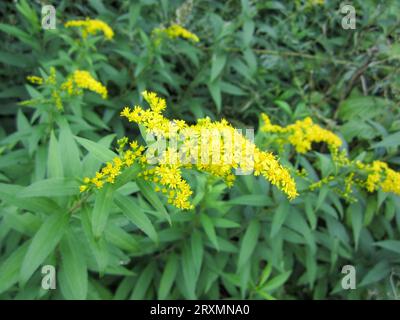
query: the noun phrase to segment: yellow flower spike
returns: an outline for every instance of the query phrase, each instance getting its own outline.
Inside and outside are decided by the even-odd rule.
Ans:
[[[35,84],[39,85],[43,84],[43,78],[41,77],[36,76],[32,75],[31,76],[27,76],[27,80],[33,84]]]
[[[73,27],[77,27],[82,29],[82,35],[85,39],[89,33],[93,35],[99,32],[102,32],[104,36],[107,40],[111,40],[113,38],[114,34],[114,33],[111,27],[106,23],[105,22],[98,19],[91,19],[87,18],[86,20],[72,20],[65,23],[64,26],[67,28]]]
[[[342,144],[341,139],[331,131],[322,128],[318,125],[313,123],[312,119],[308,117],[302,120],[298,120],[293,124],[283,127],[271,124],[269,117],[265,114],[260,115],[263,121],[261,128],[261,131],[274,133],[287,134],[289,143],[293,145],[298,153],[305,153],[311,150],[313,141],[317,143],[322,142],[326,143],[333,152],[337,151]]]
[[[55,90],[53,90],[51,95],[54,103],[57,109],[61,111],[62,109],[63,111],[63,106],[61,98],[59,91]]]
[[[49,84],[55,85],[56,83],[56,69],[53,67],[50,68],[50,73],[48,77],[46,78],[45,82]]]
[[[171,38],[177,38],[179,37],[190,40],[194,42],[199,42],[199,40],[198,36],[193,33],[189,31],[183,27],[177,24],[173,24],[165,30],[166,34]]]
[[[200,41],[197,35],[191,32],[180,25],[176,24],[173,24],[167,28],[155,28],[152,32],[152,33],[156,38],[156,44],[159,44],[161,41],[160,36],[165,35],[169,38],[172,39],[181,38],[189,40],[194,42],[198,42]]]
[[[377,160],[371,164],[367,164],[357,163],[358,167],[362,167],[368,175],[366,179],[363,184],[368,192],[373,192],[381,188],[383,192],[391,192],[395,194],[400,195],[400,173],[390,169],[387,163]]]
[[[150,163],[144,152],[146,148],[135,141],[129,142],[130,149],[125,151],[121,148],[120,157],[113,159],[112,163],[107,163],[91,181],[96,186],[101,182],[113,182],[123,169],[135,163],[141,164],[143,170],[137,176],[155,184],[155,190],[165,194],[169,203],[182,210],[188,210],[194,208],[189,199],[193,192],[188,182],[182,178],[182,169],[195,169],[209,173],[216,177],[221,178],[231,188],[236,178],[233,170],[237,169],[257,175],[261,175],[285,193],[289,199],[293,199],[298,195],[295,182],[287,169],[283,167],[272,153],[264,152],[259,149],[224,119],[212,122],[209,118],[199,119],[195,125],[188,125],[182,120],[169,120],[162,115],[162,111],[166,108],[166,101],[152,92],[144,91],[142,95],[151,108],[146,109],[136,106],[132,109],[128,107],[123,108],[121,115],[130,121],[144,126],[146,130],[170,142],[174,139],[180,137],[179,147],[169,147],[158,155],[159,159],[158,164]],[[124,145],[129,143],[124,141]]]
[[[96,93],[100,95],[103,99],[107,99],[108,93],[107,88],[98,81],[94,79],[88,71],[80,70],[76,70],[70,75],[66,81],[62,83],[60,88],[68,93],[70,95],[79,94],[83,91],[80,89],[85,89]]]

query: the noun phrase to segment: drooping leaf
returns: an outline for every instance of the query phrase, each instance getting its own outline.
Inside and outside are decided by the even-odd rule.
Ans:
[[[134,200],[127,196],[124,196],[118,193],[115,196],[115,201],[116,205],[120,208],[125,216],[131,221],[141,230],[151,238],[154,242],[158,242],[158,236],[156,231],[153,226],[152,222],[150,220],[140,207]]]

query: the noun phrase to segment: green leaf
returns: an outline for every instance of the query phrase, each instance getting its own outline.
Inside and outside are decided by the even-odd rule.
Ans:
[[[156,265],[154,262],[150,262],[152,263],[148,264],[141,274],[137,282],[130,298],[132,300],[141,300],[145,298],[145,295],[153,278],[154,273],[156,269]]]
[[[216,228],[239,228],[240,226],[240,224],[234,221],[222,218],[216,218],[214,219],[213,220],[214,224]]]
[[[94,157],[104,163],[110,161],[115,157],[117,157],[117,154],[100,144],[84,138],[79,137],[75,137],[75,138],[78,142],[80,144],[87,150],[91,153],[92,153]]]
[[[249,260],[257,244],[260,233],[260,223],[255,219],[253,219],[248,226],[242,240],[239,254],[238,263],[238,270],[240,270]]]
[[[140,179],[139,178],[136,182],[140,190],[143,195],[158,212],[163,214],[163,215],[169,223],[171,226],[171,219],[165,207],[159,198],[156,192],[152,188],[150,183],[144,180]]]
[[[0,51],[0,62],[6,65],[10,65],[15,67],[26,68],[28,63],[30,62],[27,56],[25,55],[19,54],[15,52],[12,53],[4,51]]]
[[[241,205],[259,207],[265,207],[269,206],[273,204],[271,200],[268,196],[264,195],[250,194],[248,195],[244,195],[236,197],[235,198],[228,201],[228,204],[237,205]]]
[[[263,271],[260,278],[259,285],[262,286],[268,279],[271,274],[272,270],[272,264],[270,263],[268,263],[263,270]]]
[[[167,298],[171,289],[172,285],[175,280],[178,269],[178,258],[176,254],[173,253],[169,255],[165,266],[164,271],[161,277],[160,284],[158,290],[158,299],[162,300]]]
[[[190,246],[184,243],[182,250],[181,259],[181,269],[183,276],[184,284],[186,289],[185,296],[189,299],[196,299],[195,288],[196,290],[196,284],[198,277],[198,273],[196,275],[194,262],[192,258],[193,256]]]
[[[214,102],[215,102],[217,108],[217,112],[220,113],[221,111],[222,102],[221,89],[221,84],[219,80],[214,80],[216,81],[210,82],[207,85],[212,97]]]
[[[250,19],[248,19],[244,22],[243,27],[243,34],[242,32],[243,45],[247,47],[248,46],[249,46],[253,38],[253,36],[255,25],[254,21]]]
[[[61,291],[66,299],[81,300],[86,299],[88,287],[88,276],[85,258],[82,251],[82,247],[72,230],[68,230],[60,243],[61,259],[61,269],[59,273],[59,279]]]
[[[64,171],[64,175],[68,177],[80,177],[81,173],[81,166],[79,149],[75,141],[72,133],[68,124],[65,120],[60,122],[60,126],[61,128],[60,132],[59,143],[63,150],[63,156],[62,158]]]
[[[274,290],[282,286],[286,281],[289,277],[291,273],[291,271],[287,271],[273,278],[269,281],[267,282],[265,286],[263,286],[262,290],[269,292]]]
[[[140,164],[136,163],[134,163],[131,167],[124,169],[118,177],[118,178],[115,183],[115,188],[116,190],[122,187],[126,187],[126,184],[135,180],[138,174],[142,169]],[[137,188],[139,187],[138,186],[136,182],[135,183]]]
[[[107,240],[108,241],[116,246],[121,249],[124,250],[131,252],[138,252],[139,250],[139,244],[131,234],[127,232],[122,228],[114,224],[109,223],[105,231],[105,235]]]
[[[191,247],[192,259],[196,276],[196,278],[199,276],[202,264],[204,248],[203,250],[203,242],[201,233],[197,230],[194,230],[191,236]]]
[[[400,241],[396,240],[383,240],[385,241],[380,241],[373,244],[380,247],[397,253],[400,254]]]
[[[222,71],[226,63],[227,58],[226,54],[218,54],[214,53],[212,57],[211,65],[211,69],[210,82],[213,82],[219,75]]]
[[[120,208],[124,215],[155,242],[158,243],[158,237],[157,233],[152,224],[152,223],[143,210],[132,198],[116,193],[115,197],[115,201],[116,205]]]
[[[348,212],[351,216],[351,222],[352,226],[355,245],[355,249],[357,250],[359,241],[359,239],[363,224],[363,216],[362,209],[359,203],[354,203],[348,207]]]
[[[377,210],[377,202],[374,196],[369,196],[367,199],[367,204],[365,212],[364,221],[364,226],[366,227],[372,222],[374,215]]]
[[[55,248],[62,236],[68,224],[69,218],[69,213],[62,213],[56,212],[49,216],[48,216],[38,231],[34,236],[22,263],[20,271],[20,283],[22,287],[25,284],[40,265]]]
[[[40,47],[38,41],[29,34],[24,31],[23,31],[15,26],[10,25],[6,24],[0,23],[0,31],[2,31],[9,35],[11,35],[17,38],[22,42],[29,45],[30,46],[38,52],[40,51]]]
[[[378,263],[373,267],[373,268],[369,270],[360,283],[359,286],[360,287],[368,285],[372,283],[375,283],[387,277],[389,274],[391,270],[390,266],[387,261],[382,261]]]
[[[292,111],[290,106],[287,102],[279,100],[275,100],[274,103],[285,112],[290,116],[292,116]]]
[[[307,195],[304,202],[305,206],[305,211],[306,215],[311,227],[311,229],[315,229],[317,225],[317,217],[312,205],[312,197],[309,195],[308,197]]]
[[[373,148],[386,147],[384,148],[392,147],[396,147],[400,145],[400,132],[396,132],[385,137],[380,142],[376,143],[371,146]]]
[[[330,191],[330,189],[328,185],[323,185],[320,189],[318,196],[316,207],[316,212],[319,209],[324,202],[327,196]]]
[[[36,182],[29,186],[21,190],[18,194],[19,197],[46,197],[67,196],[79,194],[79,183],[73,179],[65,178],[50,178],[52,179],[43,180]]]
[[[47,175],[50,179],[51,178],[63,177],[63,168],[60,149],[58,142],[55,136],[53,131],[51,131],[48,151],[47,168]]]
[[[221,81],[221,86],[220,84],[221,90],[221,91],[233,95],[242,96],[247,94],[239,87],[233,84],[227,82]]]
[[[351,97],[343,101],[340,105],[338,114],[340,118],[346,121],[353,120],[357,118],[363,120],[370,119],[382,113],[382,111],[386,109],[389,103],[385,99],[372,96],[362,96],[360,97]]]
[[[201,213],[200,216],[200,221],[204,229],[207,236],[215,248],[219,251],[219,247],[217,238],[214,225],[210,217],[205,214]]]
[[[85,206],[80,214],[81,218],[82,227],[90,248],[93,254],[97,264],[101,276],[104,273],[107,267],[109,259],[109,254],[107,244],[104,238],[101,238],[96,241],[94,237],[91,224],[90,217],[91,210]]]
[[[35,198],[21,198],[17,196],[24,188],[22,186],[16,185],[6,184],[0,183],[0,199],[7,203],[15,206],[19,208],[24,209],[35,212],[42,213],[52,214],[55,212],[60,212],[61,208],[57,204],[56,202],[48,198],[37,197]]]

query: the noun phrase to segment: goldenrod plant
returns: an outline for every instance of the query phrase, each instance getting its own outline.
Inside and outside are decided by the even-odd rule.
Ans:
[[[395,299],[399,297],[400,191],[399,24],[400,1],[352,0],[356,13],[356,29],[342,29],[340,4],[335,1],[217,1],[195,0],[163,1],[58,1],[56,5],[56,29],[41,28],[41,2],[21,0],[1,3],[0,100],[0,299],[258,299]],[[354,290],[343,286],[344,266],[354,266],[356,277]],[[43,281],[46,270],[54,270],[54,282]]]

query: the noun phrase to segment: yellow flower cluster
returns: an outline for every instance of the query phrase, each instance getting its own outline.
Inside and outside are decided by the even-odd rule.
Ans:
[[[160,98],[154,93],[144,91],[143,96],[150,106],[146,111],[137,105],[132,109],[127,107],[121,112],[121,116],[126,117],[130,122],[134,122],[144,126],[149,132],[159,137],[166,138],[180,145],[166,150],[161,157],[160,162],[166,164],[172,163],[176,166],[190,168],[194,167],[199,170],[208,172],[225,180],[228,185],[232,185],[235,178],[231,170],[238,169],[247,172],[254,170],[254,175],[262,175],[273,184],[285,192],[290,199],[294,199],[297,195],[296,185],[288,170],[281,165],[272,153],[263,152],[234,128],[225,120],[212,122],[209,118],[199,119],[195,125],[188,125],[182,120],[169,120],[160,113],[166,106],[165,100]]]
[[[105,166],[98,172],[97,172],[93,178],[86,177],[83,179],[83,183],[80,187],[80,191],[83,192],[89,189],[92,185],[99,189],[103,187],[104,183],[114,183],[117,176],[119,176],[124,168],[130,167],[134,164],[137,159],[141,157],[144,150],[143,146],[138,146],[137,142],[132,142],[129,149],[124,152],[120,157],[115,157],[111,162],[107,162]]]
[[[157,155],[158,159],[154,163],[156,148],[152,145],[147,146],[147,153],[144,154],[145,148],[138,145],[136,141],[131,142],[126,152],[125,147],[128,143],[128,138],[118,140],[120,156],[107,165],[92,178],[85,178],[80,191],[85,191],[92,185],[100,189],[105,182],[113,183],[123,168],[131,166],[135,162],[141,164],[143,169],[139,176],[156,184],[155,190],[167,194],[168,202],[180,209],[189,209],[194,208],[190,201],[190,197],[193,193],[188,183],[182,176],[182,169],[196,169],[224,179],[228,186],[232,186],[235,179],[233,169],[239,169],[245,172],[253,172],[256,176],[261,175],[273,184],[286,193],[289,199],[293,199],[298,195],[295,182],[287,169],[283,167],[272,153],[262,151],[235,129],[225,120],[212,122],[209,118],[199,119],[195,125],[189,125],[183,120],[169,120],[162,115],[162,111],[166,108],[166,101],[152,92],[143,91],[142,95],[149,105],[150,109],[144,109],[139,106],[132,108],[126,107],[121,111],[121,116],[144,127],[148,132],[165,141],[169,145]]]
[[[367,178],[364,185],[368,192],[373,192],[379,188],[380,188],[385,192],[391,192],[400,195],[400,173],[390,169],[387,163],[378,160],[371,163],[373,164],[364,164],[358,160],[356,163],[358,168],[364,170],[367,174]]]
[[[68,78],[65,82],[61,84],[61,89],[67,91],[68,94],[71,95],[81,94],[82,93],[81,89],[86,89],[92,91],[101,95],[103,99],[106,99],[108,94],[106,87],[102,85],[99,81],[95,80],[88,71],[80,70],[76,70]]]
[[[155,35],[157,39],[158,38],[163,35],[166,35],[169,39],[181,38],[193,41],[194,42],[199,42],[199,39],[197,35],[189,31],[183,27],[177,24],[173,24],[167,28],[157,28],[153,30],[153,35]]]
[[[28,76],[27,79],[31,83],[39,85],[45,84],[50,85],[51,91],[51,99],[49,99],[56,107],[59,110],[63,110],[62,95],[65,91],[69,95],[77,95],[82,94],[82,89],[86,89],[92,91],[101,95],[103,99],[106,99],[108,94],[106,87],[92,77],[88,71],[77,70],[67,77],[67,80],[62,83],[61,84],[57,83],[57,76],[55,67],[51,67],[50,72],[48,76],[44,78],[36,76]],[[34,100],[30,100],[31,103]]]
[[[32,75],[27,77],[27,80],[33,84],[35,84],[39,85],[43,84],[43,78],[41,77],[36,76]]]
[[[298,153],[305,153],[311,150],[313,142],[320,143],[318,142],[323,142],[327,144],[331,150],[336,152],[342,144],[341,139],[331,131],[322,128],[318,125],[313,123],[312,119],[308,117],[302,120],[298,120],[293,124],[283,127],[271,124],[269,117],[264,112],[261,116],[264,123],[261,127],[261,131],[266,132],[288,134],[288,140],[295,148]]]
[[[85,38],[90,34],[95,34],[99,31],[103,33],[105,38],[109,40],[113,38],[114,34],[114,33],[110,26],[106,23],[100,20],[96,19],[91,19],[87,18],[86,20],[74,20],[66,22],[64,25],[66,28],[73,27],[77,27],[82,29],[82,34],[83,38]]]
[[[54,104],[58,110],[63,110],[63,106],[61,96],[59,91],[57,87],[55,87],[56,83],[57,83],[56,78],[56,70],[53,66],[52,68],[51,66],[49,75],[45,78],[44,78],[37,76],[32,75],[27,77],[27,80],[33,84],[40,85],[44,84],[48,84],[52,86],[51,93],[51,100]],[[30,100],[31,103],[34,100]]]
[[[312,142],[324,142],[328,144],[331,152],[332,159],[337,169],[342,168],[347,172],[346,176],[343,180],[344,184],[344,190],[337,191],[348,200],[353,201],[351,196],[353,184],[357,184],[360,188],[365,188],[368,192],[373,192],[380,189],[385,192],[391,192],[400,195],[400,173],[390,169],[387,163],[378,160],[374,161],[370,164],[366,164],[360,161],[353,161],[348,158],[345,150],[339,151],[342,142],[338,136],[331,132],[320,127],[312,122],[310,118],[305,119],[284,127],[272,124],[269,118],[266,114],[261,114],[263,122],[260,131],[272,133],[277,133],[279,138],[276,140],[282,145],[286,143],[292,144],[298,153],[305,153],[311,150]],[[336,179],[336,176],[327,176],[316,182],[310,184],[309,189],[314,190]]]
[[[62,101],[60,94],[61,93],[57,90],[53,90],[51,96],[53,101],[55,105],[58,110],[63,110],[63,106]]]

